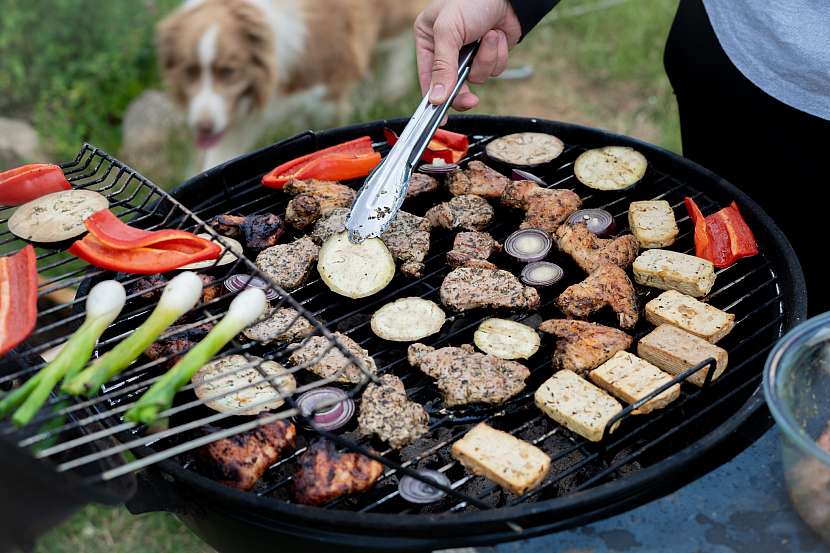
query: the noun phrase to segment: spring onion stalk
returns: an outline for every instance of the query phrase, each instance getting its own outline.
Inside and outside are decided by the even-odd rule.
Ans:
[[[126,369],[133,362],[173,323],[197,304],[202,295],[202,282],[194,272],[183,272],[172,279],[165,287],[158,304],[146,321],[111,350],[99,358],[88,368],[71,379],[67,379],[62,388],[64,392],[74,396],[85,395],[89,397],[95,395],[103,384]]]
[[[4,417],[11,409],[20,406],[11,418],[15,424],[21,426],[26,424],[34,418],[60,380],[71,378],[79,372],[91,358],[98,339],[120,313],[125,304],[126,294],[123,286],[117,281],[109,280],[100,283],[93,287],[86,300],[86,315],[83,323],[64,345],[55,358],[22,386],[4,398],[0,403],[0,413]]]
[[[138,423],[151,424],[155,423],[159,413],[171,407],[176,392],[187,384],[200,368],[210,361],[221,349],[237,335],[257,320],[267,307],[267,301],[263,291],[256,288],[248,288],[239,294],[231,303],[225,316],[197,345],[192,348],[160,379],[150,387],[147,391],[125,415],[125,420]]]

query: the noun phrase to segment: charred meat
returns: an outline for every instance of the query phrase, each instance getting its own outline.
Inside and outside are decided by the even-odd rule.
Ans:
[[[314,241],[307,237],[302,237],[289,244],[282,244],[268,248],[261,252],[256,259],[256,265],[279,286],[288,291],[298,288],[308,280],[319,254],[319,246]]]
[[[492,222],[494,215],[493,207],[484,198],[474,195],[461,195],[453,198],[448,202],[439,204],[430,209],[425,215],[433,227],[440,227],[452,230],[460,228],[467,230],[481,230]]]
[[[480,161],[470,161],[466,169],[456,171],[450,175],[448,183],[449,191],[455,196],[471,194],[491,199],[499,199],[511,180]]]
[[[525,218],[520,228],[537,228],[545,231],[552,235],[568,216],[579,209],[581,205],[581,199],[577,194],[569,190],[544,188],[531,181],[522,180],[518,181],[511,181],[505,188],[501,198],[501,203],[506,206],[525,211]]]
[[[349,359],[335,346],[326,338],[322,336],[313,336],[292,353],[289,359],[291,364],[295,366],[299,365],[323,378],[330,378],[343,383],[359,383],[364,381],[367,377],[363,370]],[[346,335],[336,332],[333,336],[362,363],[365,369],[373,373],[377,372],[376,364],[368,352]]]
[[[591,274],[583,281],[567,288],[557,299],[557,305],[566,316],[577,318],[586,318],[596,311],[608,306],[617,314],[620,327],[626,329],[633,328],[639,317],[639,310],[637,298],[633,285],[623,269],[613,264],[606,264]]]
[[[408,399],[403,383],[397,376],[386,374],[381,376],[379,384],[370,383],[362,395],[358,420],[359,430],[364,435],[376,435],[395,449],[399,449],[413,442],[428,431],[429,416],[422,405]]]
[[[632,345],[632,337],[617,329],[594,323],[576,320],[553,319],[541,323],[537,330],[554,335],[557,339],[556,347],[553,357],[553,367],[557,370],[563,369],[586,375],[588,371],[592,370],[611,358],[616,353],[627,349]]]
[[[440,295],[442,303],[447,307],[456,311],[464,311],[482,307],[500,309],[532,310],[539,306],[540,296],[534,288],[523,285],[517,277],[508,271],[475,267],[462,267],[453,270],[445,278],[441,286]]]
[[[295,449],[296,431],[294,424],[285,420],[279,420],[234,436],[216,441],[200,448],[197,453],[200,468],[206,475],[226,486],[242,490],[250,490],[269,467],[285,454]]]
[[[489,233],[473,231],[465,231],[456,235],[452,250],[447,253],[447,264],[454,268],[461,267],[477,267],[489,269],[494,269],[498,268],[492,262],[488,261],[489,257],[495,252],[501,251],[502,245],[495,241]]]
[[[321,505],[343,496],[364,492],[370,489],[383,473],[383,464],[358,453],[342,453],[337,451],[333,443],[327,440],[321,439],[312,443],[300,457],[298,462],[299,466],[293,478],[293,497],[296,502],[309,505]]]
[[[294,180],[285,185],[283,190],[296,197],[289,201],[286,211],[286,222],[297,229],[304,229],[315,223],[319,218],[336,208],[347,208],[351,206],[356,194],[354,190],[347,186],[336,182],[313,180],[304,181],[300,180]]]
[[[138,278],[126,287],[127,295],[133,295],[138,294],[143,299],[153,302],[157,302],[160,298],[164,288],[169,281],[168,278],[162,275],[154,275]],[[208,275],[202,274],[198,274],[203,286],[202,297],[201,299],[202,303],[207,303],[217,298],[225,293],[226,289],[221,282]]]
[[[636,238],[632,235],[626,235],[613,239],[601,239],[587,229],[586,224],[567,224],[560,226],[555,233],[557,243],[560,250],[570,255],[579,266],[589,274],[608,262],[624,269],[631,265],[638,254],[639,244]]]
[[[308,320],[300,315],[296,310],[289,308],[269,308],[257,322],[243,331],[244,336],[251,340],[264,344],[273,342],[280,343],[288,343],[298,341],[313,332],[314,328]]]
[[[416,172],[412,174],[406,196],[406,200],[428,193],[432,192],[438,189],[438,181],[433,177],[423,173]]]
[[[143,354],[152,361],[165,358],[163,366],[168,368],[173,366],[178,361],[180,357],[194,346],[206,336],[214,326],[214,323],[210,322],[195,326],[187,325],[179,325],[170,327],[165,333],[165,337],[161,338],[152,344]]]
[[[282,220],[278,215],[271,213],[263,213],[243,216],[223,214],[212,218],[209,223],[219,234],[242,241],[248,249],[259,251],[277,244],[284,231],[284,225]]]
[[[475,403],[500,404],[523,390],[530,371],[522,364],[475,352],[471,346],[435,348],[417,343],[408,347],[408,359],[410,364],[436,380],[436,384],[447,406],[454,406]]]

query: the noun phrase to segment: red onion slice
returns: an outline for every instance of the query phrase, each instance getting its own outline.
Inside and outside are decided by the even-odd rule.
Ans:
[[[224,286],[232,293],[237,293],[249,287],[262,289],[265,293],[266,299],[271,300],[277,299],[280,295],[266,281],[256,276],[241,274],[236,274],[227,278],[224,282]]]
[[[400,479],[399,486],[399,492],[402,498],[411,503],[424,504],[432,503],[440,500],[445,496],[445,492],[415,478],[408,476],[404,476]],[[417,471],[419,475],[440,485],[450,487],[450,480],[442,473],[434,470],[424,469]]]
[[[528,180],[534,182],[539,185],[544,187],[548,186],[546,182],[539,177],[533,174],[523,170],[517,169],[513,169],[511,173],[511,179],[515,181],[516,180]]]
[[[445,174],[450,173],[458,169],[459,167],[456,163],[436,163],[434,162],[429,164],[423,164],[419,167],[419,171],[423,173],[430,174]]]
[[[552,240],[546,232],[540,229],[529,229],[521,229],[513,233],[505,240],[504,249],[508,254],[522,262],[532,262],[541,260],[546,257],[552,246]]]
[[[558,265],[554,263],[541,261],[527,264],[521,272],[520,279],[527,285],[535,287],[541,287],[550,286],[560,281],[564,275],[563,269]]]
[[[297,398],[297,407],[304,416],[309,417],[313,414],[313,424],[323,430],[330,431],[338,429],[346,425],[355,413],[354,401],[341,389],[330,387],[324,387],[308,391]]]
[[[586,224],[588,230],[599,237],[607,237],[612,235],[616,232],[617,228],[613,215],[609,212],[603,209],[583,209],[575,212],[568,217],[567,223],[572,224],[578,224],[582,223]]]

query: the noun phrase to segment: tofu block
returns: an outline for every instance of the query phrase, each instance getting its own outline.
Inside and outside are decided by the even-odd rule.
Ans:
[[[615,354],[612,358],[589,373],[589,377],[593,382],[613,395],[629,403],[634,403],[673,379],[671,376],[650,363],[628,352],[622,351]],[[632,414],[646,414],[656,409],[663,408],[679,397],[680,391],[680,384],[675,384],[637,409],[633,410]]]
[[[715,358],[717,365],[712,380],[718,378],[726,368],[728,363],[728,352],[724,349],[685,331],[668,324],[659,326],[640,340],[637,346],[638,355],[661,369],[676,376],[710,358]],[[687,381],[698,386],[703,386],[707,370],[702,369],[688,377]]]
[[[633,269],[635,281],[639,284],[665,290],[675,290],[694,297],[702,297],[709,293],[713,286],[716,278],[714,265],[710,261],[690,255],[669,250],[651,249],[642,253],[634,260]]]
[[[481,422],[473,428],[461,439],[452,445],[451,454],[469,470],[474,474],[483,476],[515,494],[520,495],[540,484],[548,474],[551,464],[551,458],[540,449],[507,433],[495,429]]]
[[[670,290],[663,293],[647,303],[645,307],[646,319],[655,326],[670,324],[697,336],[711,343],[716,343],[731,331],[735,323],[735,316],[675,290]]]
[[[597,442],[602,439],[604,429],[609,420],[623,409],[622,405],[607,393],[570,370],[562,370],[557,372],[540,386],[534,395],[535,404],[547,415],[563,426],[591,441]],[[616,423],[611,429],[611,433],[618,427]]]
[[[642,248],[664,248],[673,244],[679,232],[671,205],[666,200],[655,200],[653,201],[641,201],[631,202],[628,212],[628,219],[631,232],[639,242]]]

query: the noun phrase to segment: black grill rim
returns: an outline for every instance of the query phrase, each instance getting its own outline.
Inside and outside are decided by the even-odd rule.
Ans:
[[[292,529],[307,537],[310,529],[329,529],[344,536],[359,537],[358,545],[385,539],[385,547],[394,539],[388,532],[401,532],[398,538],[427,544],[440,538],[442,544],[459,543],[471,544],[519,539],[563,529],[587,521],[607,517],[666,494],[699,476],[686,468],[708,456],[754,415],[765,408],[759,382],[751,397],[725,422],[696,442],[668,458],[633,474],[569,496],[488,511],[401,516],[396,514],[327,510],[290,503],[230,489],[184,468],[172,460],[163,461],[149,472],[165,473],[181,488],[208,500],[226,515],[254,524],[271,526],[277,531],[292,533]],[[635,147],[671,170],[673,175],[687,178],[703,191],[735,199],[779,273],[784,307],[784,332],[807,317],[806,285],[800,264],[791,245],[772,219],[744,192],[705,168],[672,152],[637,139],[580,125],[548,120],[499,116],[473,115],[451,117],[447,128],[469,134],[503,134],[528,131],[559,133],[567,142],[586,137],[589,144],[612,143]],[[230,161],[192,178],[173,190],[174,197],[186,204],[188,197],[195,197],[208,183],[219,184],[227,189],[227,172],[263,158],[279,161],[293,153],[295,143],[305,138],[313,140],[312,148],[322,148],[361,134],[376,134],[382,126],[401,127],[407,122],[405,118],[358,124],[319,132],[308,131]]]

